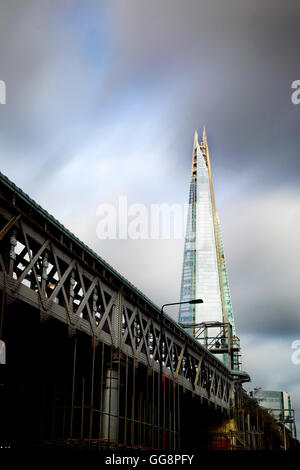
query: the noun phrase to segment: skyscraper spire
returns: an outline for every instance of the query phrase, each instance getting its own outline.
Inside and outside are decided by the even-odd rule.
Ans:
[[[203,135],[202,139],[205,146],[207,147],[207,139],[205,125],[203,128],[203,132],[202,136]]]
[[[194,147],[197,145],[198,141],[198,134],[197,130],[195,130],[194,135]]]

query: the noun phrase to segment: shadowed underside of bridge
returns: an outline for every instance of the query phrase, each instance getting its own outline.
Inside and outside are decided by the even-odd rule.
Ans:
[[[227,368],[165,314],[161,323],[160,310],[137,289],[6,178],[0,174],[0,239],[1,339],[6,344],[6,364],[0,364],[1,439],[18,442],[30,441],[83,444],[94,446],[115,446],[176,449],[206,447],[210,428],[218,427],[228,416],[234,401],[234,379]],[[161,361],[163,366],[163,374],[159,374]]]
[[[206,448],[211,426],[220,424],[228,416],[206,399],[202,400],[196,395],[169,378],[164,377],[163,407],[166,421],[162,427],[160,408],[160,376],[157,372],[104,343],[96,342],[88,334],[79,332],[70,337],[67,325],[55,319],[40,321],[40,312],[19,302],[14,302],[6,307],[4,328],[7,351],[7,365],[2,367],[0,411],[1,415],[1,441],[21,443],[31,442],[72,444],[83,446],[138,447],[154,449]]]

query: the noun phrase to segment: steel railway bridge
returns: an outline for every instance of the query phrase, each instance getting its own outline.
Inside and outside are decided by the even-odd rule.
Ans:
[[[207,436],[207,427],[217,426],[230,418],[231,411],[236,405],[238,379],[208,350],[202,346],[165,313],[161,329],[161,311],[149,299],[4,176],[0,174],[0,287],[1,291],[0,356],[0,404],[1,422],[0,439],[10,442],[45,442],[104,447],[134,447],[157,449],[201,448]]]

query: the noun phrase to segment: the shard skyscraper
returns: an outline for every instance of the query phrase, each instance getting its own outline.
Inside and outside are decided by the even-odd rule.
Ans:
[[[216,210],[209,153],[206,135],[204,128],[202,140],[199,144],[197,131],[195,132],[189,197],[189,205],[186,229],[181,287],[181,302],[199,298],[203,299],[204,304],[186,304],[180,305],[179,316],[179,323],[192,326],[187,330],[197,338],[196,329],[192,325],[217,322],[224,323],[229,323],[233,326],[231,330],[234,342],[236,335],[233,314],[222,240],[220,222]],[[234,368],[238,369],[237,353],[234,353]],[[225,353],[222,358],[228,366],[228,358]],[[217,330],[211,329],[210,332],[216,334]]]

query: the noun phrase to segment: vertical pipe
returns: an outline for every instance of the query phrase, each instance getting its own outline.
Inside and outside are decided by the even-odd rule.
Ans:
[[[102,435],[102,431],[103,411],[103,386],[104,364],[104,351],[105,351],[104,347],[104,343],[102,343],[101,362],[101,368],[100,387],[100,400],[99,411],[100,409],[99,418],[99,449]]]
[[[95,337],[93,334],[92,341],[92,371],[91,376],[92,374],[91,383],[91,390],[90,409],[90,416],[89,435],[89,439],[93,438],[92,437],[93,419],[94,395],[94,376],[95,356]]]
[[[152,405],[151,422],[151,448],[154,449],[154,430],[155,412],[155,375],[153,367],[152,370],[152,400],[151,407]]]
[[[51,433],[52,435],[52,439],[56,438],[55,437],[55,427],[56,409],[56,387],[54,387],[53,394],[53,402],[52,419],[52,429]]]
[[[45,408],[46,394],[46,384],[43,384],[42,398],[41,409],[41,418],[40,435],[40,440],[42,440],[43,435],[44,417]]]
[[[81,412],[81,429],[80,438],[83,439],[84,433],[84,413],[85,395],[85,379],[83,376],[82,381],[82,395]]]
[[[125,446],[127,443],[127,435],[128,417],[128,351],[126,354],[126,364],[125,383],[125,415],[124,442]]]
[[[132,390],[131,417],[131,445],[134,446],[134,429],[135,409],[135,385],[136,361],[134,356],[133,361],[133,373],[132,386]]]
[[[64,402],[63,413],[63,424],[62,433],[62,437],[65,438],[65,426],[66,416],[67,400],[67,384],[65,384]]]
[[[118,347],[118,384],[116,400],[117,400],[117,406],[115,415],[116,414],[117,415],[116,419],[118,424],[116,425],[118,426],[117,433],[118,439],[115,441],[119,443],[120,443],[120,437],[119,439],[120,434],[119,429],[121,425],[120,412],[120,401],[121,381],[121,363],[120,350]]]
[[[173,448],[172,447],[172,425],[171,421],[172,417],[171,410],[171,381],[169,378],[168,383],[169,399],[168,406],[169,424],[169,449]]]
[[[247,420],[248,436],[248,443],[250,449],[251,447],[251,440],[250,425],[250,415],[251,414],[247,413]]]
[[[112,351],[113,353],[112,344],[110,348],[111,353],[110,358],[110,365],[109,384],[109,403],[108,414],[109,412],[108,419],[108,440],[112,439],[111,438],[111,425],[112,401]]]
[[[74,406],[75,386],[75,376],[76,366],[77,346],[77,337],[75,337],[74,342],[73,364],[73,368],[72,385],[72,389],[71,408],[71,413],[70,432],[70,439],[74,438],[73,437],[73,426]]]
[[[242,430],[243,434],[244,446],[246,445],[245,427],[244,413],[244,409],[242,409]]]
[[[176,384],[177,383],[173,382],[173,450],[176,450],[176,393],[175,395]]]
[[[149,402],[149,389],[148,391],[149,385],[149,369],[147,368],[146,372],[147,376],[146,391],[146,400],[144,400],[144,447],[148,446],[149,442],[149,439],[146,438],[148,437],[150,430],[150,420],[149,418],[150,414],[148,408],[147,410],[147,405]]]
[[[158,410],[157,417],[157,449],[160,449],[160,417],[161,411],[160,407],[161,401],[161,390],[162,378],[159,374],[158,379],[158,405],[157,412]]]
[[[158,436],[158,448],[161,448],[160,442],[161,436],[161,432],[160,427],[162,424],[162,441],[164,444],[164,415],[165,411],[163,397],[164,378],[163,377],[163,310],[164,306],[162,306],[160,316],[160,339],[159,343],[160,355],[160,385],[159,404],[159,408],[158,413],[159,413]]]
[[[177,388],[178,406],[178,410],[177,414],[178,420],[177,418],[178,426],[177,424],[178,440],[177,438],[178,444],[178,449],[180,449],[181,444],[181,440],[180,431],[181,433],[180,426],[180,388],[178,382],[177,384]]]
[[[138,445],[141,446],[142,444],[142,392],[141,390],[139,395],[138,410],[138,418],[139,422],[138,431]]]
[[[166,434],[166,376],[164,372],[163,377],[163,424],[162,422],[163,428],[163,449],[165,449],[166,439],[165,432]]]

